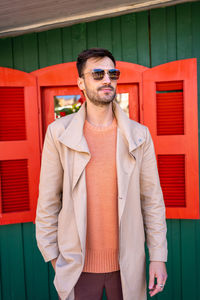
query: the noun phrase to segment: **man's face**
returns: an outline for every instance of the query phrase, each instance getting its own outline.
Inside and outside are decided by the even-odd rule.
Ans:
[[[94,104],[98,106],[102,106],[107,105],[112,102],[115,98],[116,94],[116,89],[117,81],[115,80],[111,80],[106,72],[104,78],[101,80],[95,80],[92,75],[92,70],[97,69],[109,70],[115,68],[114,64],[110,58],[109,57],[105,57],[103,58],[91,58],[87,60],[85,67],[83,70],[83,77],[78,79],[78,85],[80,89],[84,92],[86,99],[90,101]]]

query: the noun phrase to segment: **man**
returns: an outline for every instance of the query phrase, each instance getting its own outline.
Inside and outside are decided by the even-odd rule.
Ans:
[[[78,86],[85,96],[86,102],[77,113],[62,118],[52,123],[48,128],[44,144],[36,222],[36,231],[38,246],[44,257],[45,261],[51,261],[55,271],[55,278],[54,282],[59,295],[62,300],[101,300],[104,287],[108,300],[146,300],[145,265],[145,256],[144,243],[146,238],[150,258],[149,273],[149,287],[151,297],[163,290],[167,276],[165,265],[167,254],[165,210],[157,169],[153,145],[148,129],[134,121],[129,119],[115,102],[117,80],[121,72],[115,68],[115,59],[107,49],[93,48],[82,52],[77,59],[77,66],[79,75]]]

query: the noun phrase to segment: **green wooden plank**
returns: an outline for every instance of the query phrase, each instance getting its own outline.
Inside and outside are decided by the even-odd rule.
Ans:
[[[136,25],[137,45],[137,63],[144,66],[149,67],[150,67],[150,56],[149,33],[149,23],[148,25],[149,20],[148,17],[149,13],[148,11],[144,11],[136,14]]]
[[[17,224],[15,225],[11,225],[1,226],[0,236],[1,242],[1,253],[2,259],[1,257],[2,287],[2,298],[6,300],[17,300],[15,299],[26,300],[26,294],[25,275],[24,271],[23,248],[23,238],[21,228],[21,224]]]
[[[122,60],[122,44],[121,27],[121,17],[116,17],[111,19],[112,38],[112,53],[114,56],[116,60]]]
[[[45,263],[38,248],[37,248],[35,236],[35,225],[31,223],[24,223],[23,226],[24,253],[25,270],[26,280],[27,292],[27,296],[28,300],[49,300],[49,293],[48,270],[48,264]]]
[[[1,228],[3,228],[1,225],[0,232],[0,300],[3,300],[3,296],[2,285],[2,279],[3,275],[2,262],[3,258],[2,253],[2,232]]]
[[[63,59],[62,46],[62,42],[61,29],[54,29],[56,30],[51,30],[46,32],[47,45],[48,61],[49,65],[52,65],[62,63]]]
[[[197,278],[196,279],[198,283],[200,282],[200,254],[199,256],[200,250],[200,220],[196,220],[195,222],[196,240],[196,259],[197,257],[196,263],[197,261],[196,270],[197,270],[196,274]],[[200,286],[199,284],[196,286],[197,292],[197,300],[200,300]]]
[[[38,47],[37,34],[35,33],[31,34],[24,35],[23,39],[24,55],[24,71],[27,72],[31,72],[38,69],[39,62],[38,61]]]
[[[27,292],[27,299],[32,300],[37,299],[37,291],[39,290],[35,283],[35,275],[34,277],[35,272],[39,272],[37,273],[40,274],[40,279],[43,283],[44,279],[44,274],[40,273],[41,261],[38,265],[34,264],[33,242],[34,237],[33,234],[32,224],[30,223],[24,223],[26,224],[22,224],[23,237],[24,257],[24,266],[26,282]]]
[[[166,10],[166,21],[167,39],[167,62],[176,60],[177,54],[177,37],[176,12],[176,7],[174,6],[170,7],[167,7]]]
[[[48,263],[48,267],[49,281],[49,290],[50,298],[48,299],[53,300],[58,300],[58,295],[54,285],[53,282],[55,276],[55,272],[53,268],[51,263]]]
[[[182,267],[181,254],[180,256],[181,250],[180,236],[181,232],[180,221],[178,220],[167,220],[167,224],[168,230],[167,234],[168,246],[168,261],[166,265],[167,265],[168,277],[166,285],[164,290],[163,293],[159,294],[158,297],[159,300],[178,299],[182,299],[182,292],[181,273]]]
[[[73,58],[72,52],[73,54],[72,45],[72,38],[71,27],[67,27],[62,29],[62,34],[63,50],[63,61],[66,62],[70,62],[74,59]]]
[[[2,293],[2,285],[0,280],[0,300],[3,300],[2,296],[3,298]],[[0,270],[0,274],[1,276],[1,272]]]
[[[97,23],[96,21],[94,22],[90,22],[86,24],[87,40],[87,46],[85,46],[89,49],[90,48],[96,47],[98,46],[97,37]]]
[[[199,282],[197,282],[197,268],[196,270],[197,265],[196,254],[197,256],[195,244],[196,245],[195,225],[195,221],[189,220],[182,220],[181,223],[181,235],[182,265],[182,300],[195,299],[197,299],[197,287],[199,284]]]
[[[18,36],[14,38],[13,39],[13,62],[14,60],[13,67],[16,69],[24,71],[24,55],[23,40],[23,36]]]
[[[72,55],[73,61],[76,61],[77,57],[79,53],[87,48],[86,43],[86,24],[84,23],[80,24],[79,24],[72,26],[72,47],[73,51]]]
[[[157,299],[162,300],[160,299],[164,300],[173,299],[174,295],[173,294],[172,288],[171,288],[173,283],[171,275],[173,272],[173,267],[172,263],[173,259],[172,254],[173,249],[172,232],[172,224],[171,222],[167,222],[167,231],[168,249],[168,261],[166,264],[168,275],[168,279],[167,281],[164,289],[163,292],[157,295]],[[177,297],[176,299],[178,299]]]
[[[97,35],[98,47],[103,48],[105,48],[112,52],[112,41],[111,24],[111,20],[109,17],[108,19],[98,20],[97,23]]]
[[[39,68],[43,68],[49,65],[48,62],[47,47],[46,32],[40,32],[42,33],[38,33],[38,46],[39,62]]]
[[[19,36],[13,39],[13,43],[14,63],[14,68],[26,72],[30,72],[38,68],[38,57],[37,42],[37,38],[36,34],[28,34],[30,35]]]
[[[61,29],[54,29],[56,30],[52,30],[45,32],[43,32],[38,34],[39,56],[39,64],[40,68],[41,68],[52,65],[62,63],[63,59],[62,46],[62,42]]]
[[[122,46],[123,44],[122,52],[123,60],[129,62],[137,63],[137,40],[136,21],[136,14],[129,14],[121,17],[121,26]]]
[[[192,25],[191,27],[192,21],[191,10],[191,6],[190,2],[185,4],[179,5],[177,7],[177,55],[178,59],[192,58]]]
[[[2,265],[2,258],[3,260],[2,253],[1,249],[2,247],[2,241],[1,232],[1,228],[0,230],[0,300],[3,300],[3,296],[2,285],[2,278],[3,274]]]
[[[175,297],[175,299],[182,299],[182,273],[181,275],[182,270],[181,251],[181,221],[179,220],[168,220],[168,223],[171,223],[171,231],[170,236],[171,234],[171,244],[169,240],[169,246],[171,247],[169,257],[169,264],[171,264],[169,270],[169,277],[168,282],[169,280],[169,285],[167,286],[171,287],[172,293],[172,298]],[[171,262],[170,259],[170,255],[171,257]]]
[[[0,66],[5,67],[12,68],[13,66],[13,59],[12,42],[12,38],[6,38],[4,39],[0,39]]]
[[[0,300],[3,300],[2,296],[3,298],[2,293],[2,285],[0,280]],[[1,277],[2,275],[1,274],[1,270],[0,273]],[[0,268],[1,268],[1,267],[0,266]]]
[[[151,65],[152,67],[157,65],[162,64],[167,62],[167,36],[166,31],[167,33],[166,26],[166,10],[167,9],[163,8],[162,9],[158,9],[150,11],[150,22],[151,42]]]

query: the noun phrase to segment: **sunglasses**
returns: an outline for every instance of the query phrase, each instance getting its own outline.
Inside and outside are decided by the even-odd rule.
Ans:
[[[108,74],[110,80],[118,80],[120,75],[120,70],[116,69],[102,70],[104,69],[94,69],[90,72],[88,72],[84,74],[83,75],[83,76],[88,73],[93,74],[92,75],[93,79],[96,80],[102,80],[104,78],[105,74]]]

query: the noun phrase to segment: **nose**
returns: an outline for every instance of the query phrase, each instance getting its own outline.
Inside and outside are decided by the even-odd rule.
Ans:
[[[109,76],[107,72],[105,72],[104,78],[102,80],[103,82],[109,84],[107,83],[111,83],[110,77]]]

